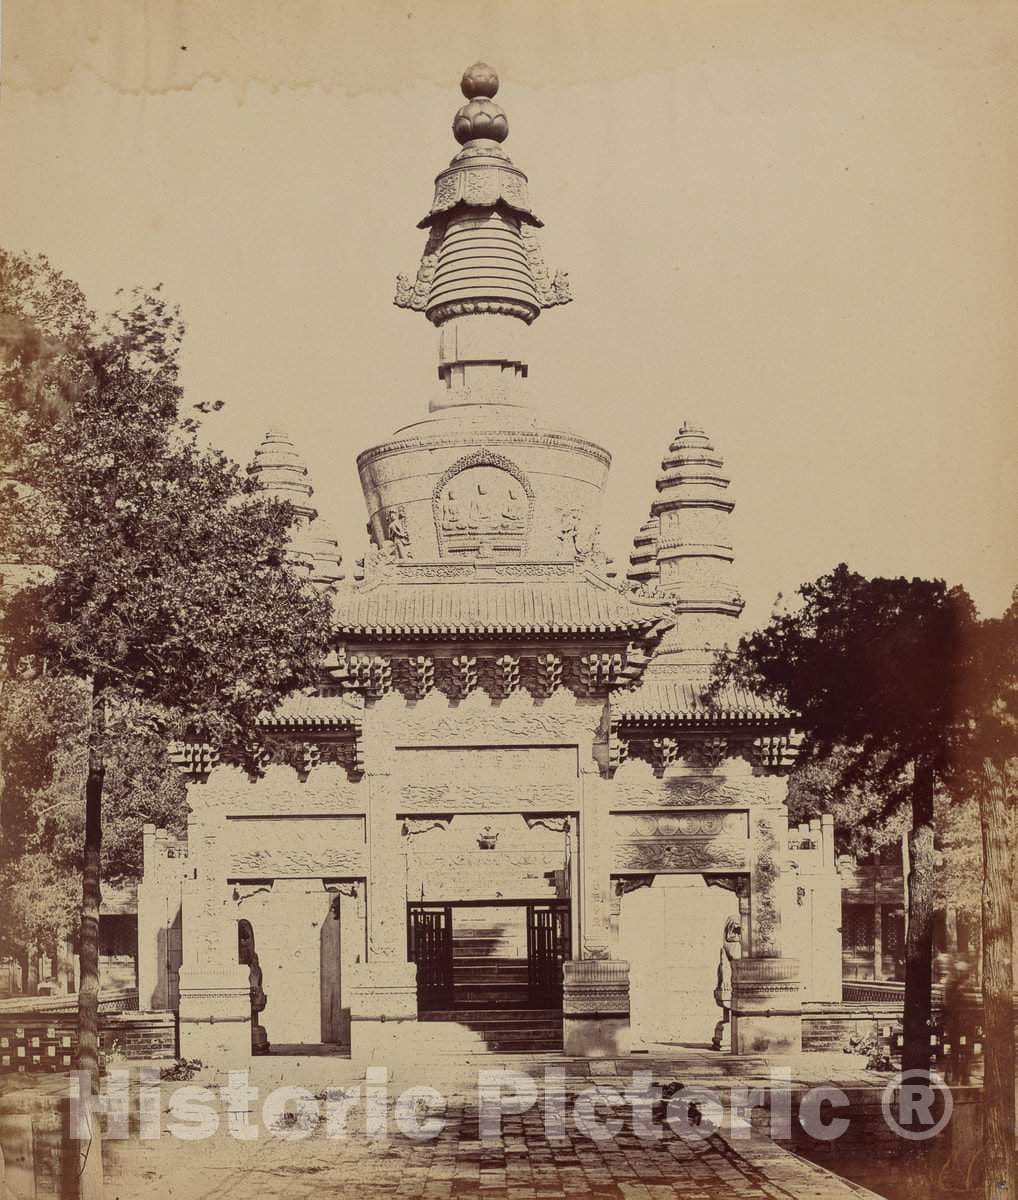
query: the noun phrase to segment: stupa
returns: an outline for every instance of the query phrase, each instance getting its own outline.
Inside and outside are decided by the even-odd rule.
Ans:
[[[466,70],[453,130],[460,149],[437,177],[417,275],[398,277],[395,303],[437,327],[439,390],[404,426],[357,457],[372,544],[355,579],[323,581],[334,597],[334,646],[318,689],[265,716],[256,746],[179,748],[192,810],[186,847],[150,830],[141,903],[144,944],[179,949],[141,962],[142,1003],[179,1001],[181,1054],[210,1061],[260,1048],[320,1043],[368,1062],[438,1050],[529,1049],[596,1057],[624,1054],[637,1042],[708,1040],[745,1053],[800,1048],[803,1005],[840,999],[840,894],[830,822],[790,831],[784,793],[797,742],[790,713],[734,690],[707,697],[710,666],[734,633],[742,603],[732,576],[728,486],[721,459],[700,425],[678,422],[624,581],[617,580],[599,540],[600,509],[610,454],[529,400],[527,334],[534,320],[571,299],[567,275],[545,268],[526,177],[505,152],[508,124],[495,71],[481,63]],[[314,527],[304,466],[283,435],[270,434],[258,453],[262,483],[293,499],[305,524],[297,549]],[[257,953],[265,1002],[251,1031],[249,966],[238,963],[238,928],[247,962]],[[733,960],[731,1009],[714,1006],[719,951]]]

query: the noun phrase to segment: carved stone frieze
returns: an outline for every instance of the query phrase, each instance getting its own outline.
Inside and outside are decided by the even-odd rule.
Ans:
[[[745,812],[703,810],[674,813],[638,812],[615,814],[613,818],[613,828],[617,838],[712,838],[720,836],[745,838],[749,836],[748,817]]]
[[[231,876],[266,878],[320,876],[343,874],[364,874],[365,858],[365,822],[360,816],[313,818],[237,818],[227,822],[224,843]]]
[[[408,845],[416,837],[435,829],[448,830],[453,817],[426,817],[422,818],[406,817],[402,820],[401,833]]]
[[[234,849],[230,858],[230,876],[281,877],[311,877],[340,873],[365,874],[365,855],[363,850],[347,850],[302,840],[300,844],[252,847],[243,850]]]
[[[630,1008],[629,963],[610,959],[606,955],[600,958],[566,962],[563,971],[563,1014],[566,1019],[575,1015],[628,1016]]]
[[[749,778],[732,781],[723,777],[679,776],[666,779],[656,778],[649,764],[631,759],[621,767],[612,781],[604,784],[610,807],[617,811],[634,808],[661,807],[703,807],[742,808],[773,805],[776,801],[767,779]]]
[[[572,828],[569,816],[524,816],[523,818],[529,830],[539,826],[557,833],[568,834]]]
[[[400,810],[419,812],[444,811],[467,812],[506,812],[527,809],[578,809],[578,784],[545,784],[526,782],[516,784],[504,782],[471,784],[454,781],[450,783],[437,783],[433,785],[405,784],[400,787]]]
[[[548,699],[535,703],[523,690],[496,706],[479,693],[470,696],[469,701],[454,705],[437,690],[415,705],[409,706],[398,696],[388,696],[376,706],[365,729],[365,740],[381,749],[383,745],[507,745],[518,743],[541,746],[570,745],[582,747],[591,743],[601,715],[601,707],[580,702],[563,688]],[[440,668],[451,660],[441,660],[436,663],[436,677],[440,676]]]
[[[644,872],[724,870],[728,871],[746,868],[748,860],[747,843],[691,839],[669,841],[662,837],[638,841],[624,841],[616,843],[613,869]]]

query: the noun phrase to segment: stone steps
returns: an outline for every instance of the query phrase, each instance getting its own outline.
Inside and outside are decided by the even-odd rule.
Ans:
[[[501,1009],[448,1009],[428,1011],[420,1015],[420,1020],[427,1022],[449,1022],[465,1024],[476,1030],[486,1031],[542,1030],[560,1028],[563,1015],[558,1010]]]
[[[526,961],[520,962],[513,960],[493,960],[482,964],[453,962],[453,975],[454,987],[474,985],[498,985],[526,983],[529,976],[529,969]]]
[[[561,1013],[531,1018],[516,1014],[509,1016],[502,1010],[475,1010],[468,1020],[462,1012],[451,1010],[421,1014],[422,1041],[433,1048],[452,1053],[548,1053],[562,1050],[562,1032]]]

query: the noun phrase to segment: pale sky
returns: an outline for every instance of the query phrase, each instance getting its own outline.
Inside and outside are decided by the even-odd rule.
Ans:
[[[462,69],[481,58],[499,70],[512,159],[528,174],[548,266],[569,271],[576,302],[545,313],[531,330],[530,381],[547,420],[596,439],[615,455],[603,522],[607,546],[624,572],[632,537],[647,514],[660,458],[685,417],[702,421],[726,459],[737,504],[732,527],[748,625],[764,623],[774,598],[844,560],[863,573],[938,576],[967,585],[984,614],[1000,613],[1018,579],[1018,220],[1018,2],[818,2],[419,0],[4,0],[0,144],[0,238],[7,249],[44,252],[104,309],[118,288],[161,282],[188,322],[185,385],[195,400],[225,400],[225,411],[206,423],[208,438],[245,462],[268,426],[287,427],[311,466],[319,510],[336,525],[348,569],[367,542],[355,454],[423,415],[435,380],[437,333],[423,317],[391,306],[395,274],[416,272],[434,177],[457,149],[450,131]]]

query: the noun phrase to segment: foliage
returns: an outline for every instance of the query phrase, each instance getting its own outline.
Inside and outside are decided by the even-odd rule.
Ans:
[[[5,862],[0,869],[0,892],[3,896],[3,920],[0,924],[0,957],[11,957],[19,960],[31,948],[52,948],[59,940],[72,934],[76,925],[76,915],[80,898],[80,886],[74,876],[54,870],[53,861],[47,856],[36,851]]]
[[[853,1035],[849,1040],[845,1053],[865,1055],[867,1059],[866,1065],[868,1070],[889,1073],[895,1071],[895,1065],[893,1060],[890,1056],[878,1029],[874,1027],[864,1035]]]
[[[160,1072],[160,1079],[168,1081],[189,1081],[204,1068],[203,1060],[197,1058],[191,1059],[177,1058],[172,1067],[162,1068]]]
[[[865,578],[842,565],[799,590],[802,603],[775,613],[767,627],[742,639],[734,656],[721,662],[716,682],[731,681],[782,701],[804,717],[806,737],[801,754],[803,763],[826,762],[837,768],[838,785],[871,791],[883,797],[875,812],[880,817],[893,813],[908,794],[915,760],[924,759],[941,773],[956,761],[968,732],[960,705],[962,681],[972,676],[976,613],[968,593],[938,580]]]
[[[196,419],[182,415],[176,363],[184,328],[176,311],[157,293],[138,293],[100,327],[92,327],[80,293],[42,261],[4,254],[0,259],[3,312],[16,330],[28,327],[31,335],[14,337],[0,381],[0,411],[16,434],[7,438],[9,486],[0,493],[0,556],[44,563],[51,576],[6,597],[0,627],[10,663],[45,662],[49,674],[95,682],[98,693],[115,702],[108,712],[117,736],[188,726],[216,740],[242,735],[280,696],[315,681],[328,632],[328,603],[284,559],[292,506],[260,497],[239,467],[217,451],[198,445]],[[62,339],[56,367],[37,348],[50,338]],[[37,325],[52,296],[59,316]]]
[[[908,920],[906,941],[903,1067],[907,1070],[928,1069],[936,873],[934,822],[938,784],[963,755],[971,732],[959,700],[966,681],[971,678],[976,646],[976,612],[968,593],[938,580],[865,578],[842,565],[799,590],[800,605],[775,612],[767,628],[742,638],[735,654],[719,663],[712,686],[734,683],[780,701],[800,716],[806,735],[801,754],[805,764],[824,764],[833,770],[836,788],[877,798],[867,815],[874,826],[887,825],[907,804],[909,812]]]
[[[794,825],[827,814],[833,816],[838,851],[858,856],[869,855],[893,843],[899,842],[907,826],[902,811],[887,807],[887,790],[856,771],[857,782],[845,784],[845,777],[853,766],[857,754],[852,748],[839,745],[827,757],[811,756],[798,763],[789,776],[787,800],[790,820]],[[900,792],[901,784],[897,781],[894,790]]]
[[[289,693],[316,683],[330,637],[330,603],[285,560],[293,506],[258,496],[253,481],[218,451],[199,445],[197,418],[183,415],[177,363],[183,328],[179,315],[156,291],[132,293],[121,309],[97,327],[79,291],[42,260],[0,253],[0,325],[5,353],[0,385],[0,447],[9,473],[0,491],[0,559],[37,563],[43,570],[0,594],[0,639],[8,679],[27,672],[80,681],[88,692],[84,799],[79,1011],[79,1065],[96,1080],[98,1063],[98,941],[102,807],[106,770],[130,739],[186,733],[218,743],[249,740],[260,715]]]

